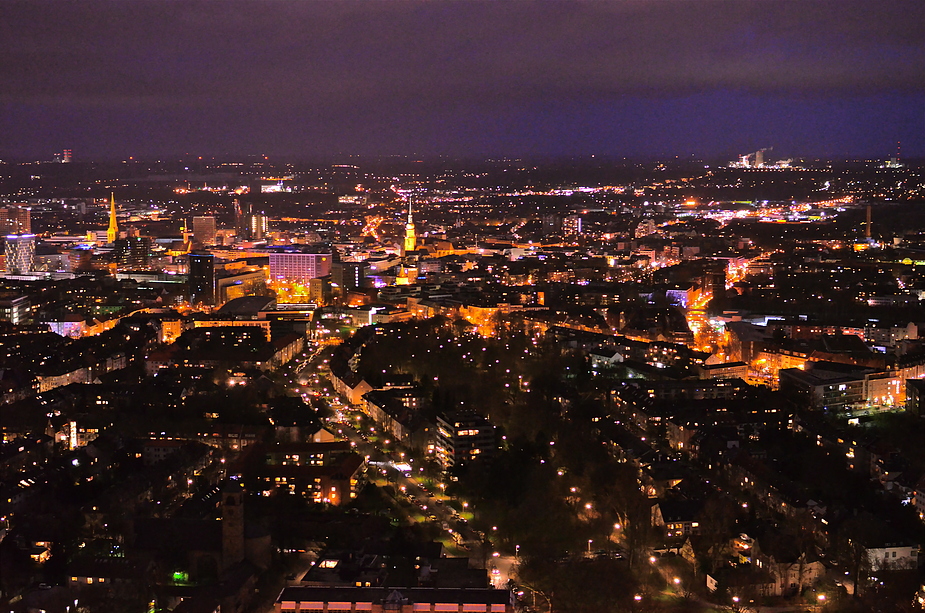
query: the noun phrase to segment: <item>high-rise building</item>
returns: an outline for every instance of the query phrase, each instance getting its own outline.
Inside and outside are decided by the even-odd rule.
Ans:
[[[35,252],[35,235],[31,234],[13,234],[6,236],[5,251],[7,272],[12,275],[20,275],[27,274],[32,271],[33,267]]]
[[[4,207],[0,207],[0,231],[4,234],[26,234],[31,233],[31,211],[26,205],[11,205]]]
[[[365,274],[366,264],[362,262],[334,262],[331,268],[332,282],[341,292],[358,289],[362,287]]]
[[[213,216],[194,216],[192,222],[192,228],[195,241],[201,246],[211,246],[215,244],[217,229],[216,218]]]
[[[234,199],[233,204],[233,208],[235,232],[239,240],[246,240],[247,228],[246,216],[250,211],[250,206],[246,204],[242,204],[239,199]]]
[[[309,280],[326,276],[331,273],[332,254],[326,253],[282,252],[278,253],[271,253],[269,258],[270,274],[271,280],[281,282],[307,284]]]
[[[268,219],[266,215],[262,213],[254,213],[246,215],[247,227],[247,240],[256,241],[262,240],[265,238],[268,231]]]
[[[70,250],[68,256],[71,272],[77,272],[92,270],[92,266],[91,262],[93,250],[89,247],[81,246]]]
[[[582,217],[579,215],[569,215],[564,218],[562,222],[562,230],[564,235],[569,236],[577,236],[582,234]]]
[[[15,292],[10,291],[0,292],[0,320],[8,321],[16,325],[27,323],[31,320],[31,301],[29,296]]]
[[[197,304],[215,305],[215,268],[214,255],[207,253],[190,253],[188,278],[190,303]]]
[[[121,268],[129,270],[139,270],[146,269],[150,263],[150,257],[152,249],[152,238],[145,236],[137,236],[123,239],[117,239],[113,244],[115,248],[114,251]]]
[[[113,193],[111,195],[109,217],[109,225],[107,231],[107,242],[111,244],[118,238],[119,231],[118,227],[116,210],[116,206]]]

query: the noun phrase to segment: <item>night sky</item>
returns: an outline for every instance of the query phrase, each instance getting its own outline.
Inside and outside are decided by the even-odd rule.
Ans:
[[[0,157],[49,159],[55,151],[71,147],[77,159],[261,153],[305,159],[343,153],[470,156],[527,156],[606,155],[636,158],[729,156],[773,145],[772,157],[889,157],[901,140],[903,157],[925,156],[925,2],[776,0],[555,2],[451,2],[226,1],[0,2]]]

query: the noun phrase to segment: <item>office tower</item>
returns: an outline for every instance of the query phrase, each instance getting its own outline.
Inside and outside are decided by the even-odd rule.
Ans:
[[[0,231],[4,234],[26,234],[31,233],[31,210],[24,205],[11,205],[4,207],[0,207]]]
[[[113,243],[115,247],[114,251],[121,268],[128,270],[138,270],[145,269],[149,266],[153,240],[149,237],[136,236],[124,239],[118,239]]]
[[[216,218],[213,216],[194,216],[192,222],[192,228],[195,241],[201,246],[210,246],[215,244],[217,229]]]
[[[197,304],[215,305],[215,268],[214,255],[207,253],[190,253],[189,258],[189,269],[188,278],[190,303]]]
[[[27,274],[32,271],[35,252],[35,235],[31,234],[14,234],[6,236],[5,252],[7,272],[12,275],[20,275]]]
[[[253,214],[246,215],[247,225],[246,237],[248,240],[255,241],[262,240],[265,238],[268,231],[268,217],[262,213],[251,213]]]
[[[69,251],[68,256],[71,272],[77,272],[92,270],[91,262],[92,254],[92,248],[83,246],[73,248]]]
[[[116,212],[116,206],[114,198],[114,194],[111,194],[109,217],[109,225],[107,231],[107,243],[113,243],[118,237],[119,232]]]
[[[246,204],[242,204],[237,198],[233,202],[234,223],[235,233],[239,240],[245,240],[247,235],[247,223],[246,216],[250,211],[250,206]]]
[[[282,282],[307,284],[310,279],[328,276],[331,272],[331,266],[332,258],[331,254],[306,253],[294,252],[286,252],[282,253],[270,253],[270,280]]]
[[[332,264],[331,270],[332,282],[343,292],[357,289],[362,287],[365,276],[365,269],[367,265],[361,262],[336,262]]]

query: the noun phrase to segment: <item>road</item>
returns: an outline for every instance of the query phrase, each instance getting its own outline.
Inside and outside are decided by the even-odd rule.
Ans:
[[[325,346],[317,344],[294,361],[289,371],[284,373],[291,390],[307,401],[312,397],[320,397],[334,410],[327,427],[353,444],[357,452],[366,458],[371,467],[378,468],[381,476],[395,488],[397,498],[405,497],[417,510],[409,516],[412,521],[429,521],[438,525],[446,541],[454,543],[461,553],[468,555],[474,563],[487,565],[492,574],[492,584],[504,586],[510,578],[513,558],[507,559],[488,551],[483,551],[485,535],[469,527],[467,523],[447,501],[445,495],[430,490],[417,479],[404,458],[389,454],[376,445],[365,432],[359,432],[351,420],[356,411],[336,396],[330,386],[326,388],[322,374],[327,362],[321,358]]]

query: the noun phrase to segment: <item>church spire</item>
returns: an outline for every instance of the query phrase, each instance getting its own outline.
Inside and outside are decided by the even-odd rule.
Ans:
[[[111,193],[109,220],[109,225],[107,231],[107,243],[113,243],[118,237],[118,232],[119,232],[116,213],[116,206],[114,198],[114,193]]]
[[[416,240],[415,226],[413,221],[412,212],[412,198],[409,194],[408,209],[408,219],[405,228],[405,235],[403,249],[403,255],[406,255],[415,251],[417,247]]]

